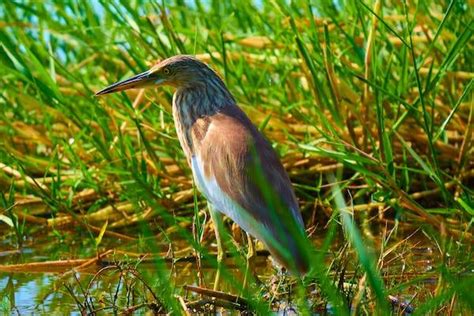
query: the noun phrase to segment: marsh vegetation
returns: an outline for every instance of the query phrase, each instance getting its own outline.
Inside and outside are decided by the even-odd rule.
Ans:
[[[449,2],[335,1],[240,1],[81,1],[0,1],[0,311],[7,313],[174,313],[213,312],[222,308],[230,313],[265,313],[284,310],[310,314],[473,314],[474,302],[473,220],[474,216],[473,81],[473,12],[468,1],[454,0]],[[228,238],[223,285],[218,292],[210,291],[216,267],[214,234],[203,197],[196,191],[174,129],[171,111],[172,89],[133,90],[99,99],[93,93],[109,84],[147,69],[157,61],[176,54],[193,54],[213,67],[222,77],[240,105],[272,143],[291,177],[308,233],[314,245],[313,274],[301,281],[275,271],[265,249],[257,244],[256,276],[247,288],[242,288],[246,241],[238,227],[227,221]]]

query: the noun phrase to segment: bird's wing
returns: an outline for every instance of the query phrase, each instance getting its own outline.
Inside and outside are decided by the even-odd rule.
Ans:
[[[245,114],[236,106],[228,106],[215,115],[197,120],[192,127],[192,138],[194,155],[191,162],[195,179],[199,188],[209,201],[219,210],[231,218],[245,230],[264,242],[275,257],[283,264],[288,267],[288,263],[285,255],[280,253],[281,248],[292,250],[288,255],[296,262],[295,256],[304,257],[300,252],[300,239],[305,237],[303,223],[291,185],[289,178],[272,147],[253,125]]]

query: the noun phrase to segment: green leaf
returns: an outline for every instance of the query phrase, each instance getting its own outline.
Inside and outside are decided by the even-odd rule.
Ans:
[[[474,207],[468,203],[468,202],[461,198],[457,198],[456,201],[457,202],[461,205],[464,211],[465,211],[472,216],[474,216]]]

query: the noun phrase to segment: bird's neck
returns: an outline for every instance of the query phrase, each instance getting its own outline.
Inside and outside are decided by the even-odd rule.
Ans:
[[[214,77],[191,85],[178,88],[174,95],[173,101],[173,105],[179,113],[183,126],[190,127],[199,118],[206,116],[213,115],[226,106],[235,104],[235,100],[225,86],[221,79],[217,77]]]

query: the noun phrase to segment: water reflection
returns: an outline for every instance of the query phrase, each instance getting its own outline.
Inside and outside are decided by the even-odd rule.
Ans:
[[[99,309],[102,303],[105,307],[112,300],[124,300],[122,304],[131,304],[126,300],[134,300],[133,303],[138,304],[148,299],[147,285],[154,291],[160,291],[159,282],[163,282],[163,275],[171,288],[181,289],[187,285],[198,285],[211,288],[215,272],[212,260],[202,259],[199,264],[192,252],[179,261],[164,258],[152,257],[140,258],[137,266],[137,258],[116,254],[103,259],[100,265],[92,265],[82,272],[65,276],[55,273],[45,273],[41,270],[36,273],[10,273],[0,272],[0,303],[14,305],[13,312],[23,313],[52,313],[56,312],[67,313],[78,312],[78,302],[84,304],[88,295],[94,298],[90,304]],[[391,285],[417,279],[416,284],[404,288],[397,293],[397,297],[409,299],[414,293],[418,293],[418,299],[423,295],[427,295],[436,286],[437,278],[431,272],[443,259],[434,251],[435,246],[419,232],[406,241],[397,245],[401,241],[392,241],[385,249],[398,245],[385,256],[382,270],[384,279]],[[37,238],[35,246],[30,245],[20,251],[10,250],[0,251],[0,264],[15,264],[56,259],[87,258],[95,257],[96,249],[91,245],[86,249],[83,243],[70,242],[77,237],[71,237],[63,243],[51,243],[49,237]],[[327,262],[332,268],[332,274],[341,276],[341,270],[338,266],[343,267],[344,278],[348,285],[356,285],[360,272],[354,264],[355,255],[347,248],[343,248],[345,242],[342,238],[335,241],[333,249],[327,255]],[[266,252],[262,251],[255,262],[257,275],[262,283],[268,288],[275,287],[275,282],[280,282],[272,265],[266,256]],[[225,263],[231,278],[236,284],[224,283],[221,290],[236,293],[236,285],[243,280],[242,262],[234,258],[228,258]],[[120,250],[129,251],[140,249],[135,241],[120,244]],[[93,277],[101,268],[115,266],[119,260],[121,263],[117,269],[111,269],[97,277]],[[134,270],[142,277],[147,286],[133,279]],[[314,245],[321,245],[324,235],[314,238]],[[104,248],[114,248],[114,242],[109,240],[105,242]],[[165,251],[169,245],[158,245],[159,250]],[[420,286],[425,288],[424,293]]]

